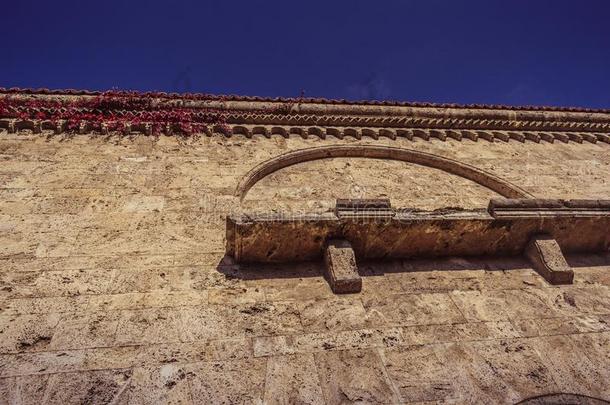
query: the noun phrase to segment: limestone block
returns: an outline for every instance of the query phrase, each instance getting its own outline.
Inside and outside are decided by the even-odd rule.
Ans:
[[[525,253],[536,271],[546,279],[550,284],[572,284],[574,275],[573,271],[569,266],[566,261],[556,240],[547,235],[537,235],[531,238],[525,249]]]
[[[348,241],[339,239],[332,239],[327,242],[324,256],[326,265],[325,269],[326,273],[326,277],[333,291],[338,294],[345,293],[353,293],[360,292],[362,287],[362,281],[358,273],[356,264],[355,255],[351,245]]]

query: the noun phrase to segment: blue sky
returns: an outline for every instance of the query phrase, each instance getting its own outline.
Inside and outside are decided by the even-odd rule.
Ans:
[[[2,5],[0,86],[100,89],[110,88],[272,96],[299,96],[302,90],[310,97],[445,102],[576,106],[610,108],[610,0],[565,0],[409,1],[358,0],[256,1],[114,1],[17,0]]]

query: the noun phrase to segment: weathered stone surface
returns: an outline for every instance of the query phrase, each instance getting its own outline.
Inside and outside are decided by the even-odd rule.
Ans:
[[[188,383],[187,372],[184,366],[172,364],[167,364],[160,367],[135,368],[129,382],[128,386],[121,394],[116,402],[119,404],[183,404],[192,404],[190,391]]]
[[[0,402],[8,404],[30,404],[43,403],[45,393],[49,376],[47,375],[29,375],[29,376],[5,378],[0,378]]]
[[[569,336],[551,336],[532,340],[533,345],[540,354],[543,362],[550,371],[561,392],[585,395],[597,398],[608,398],[610,395],[610,386],[608,383],[608,378],[610,374],[607,370],[600,370],[591,362],[578,344],[571,340]]]
[[[113,402],[120,402],[129,384],[133,374],[132,370],[106,370],[99,371],[72,373],[60,373],[50,376],[48,382],[43,402],[50,403],[75,404],[85,403],[94,404],[105,404]]]
[[[326,351],[360,349],[365,349],[381,347],[393,347],[397,345],[401,345],[403,341],[400,328],[379,328],[377,329],[366,329],[335,332],[313,333],[290,336],[260,337],[254,339],[253,346],[255,357],[263,357],[278,354],[285,354],[306,353]]]
[[[548,304],[546,300],[542,299],[538,293],[538,289],[517,289],[513,290],[493,290],[471,291],[455,291],[451,293],[451,298],[465,318],[470,321],[502,321],[520,319],[553,317],[558,315],[552,306]]]
[[[378,403],[394,403],[399,402],[399,398],[383,365],[378,352],[370,350],[362,351],[331,351],[314,354],[319,366],[320,380],[326,403],[355,403],[359,402]]]
[[[367,320],[366,311],[360,299],[350,298],[323,299],[302,301],[298,304],[301,322],[305,331],[336,331],[343,330],[364,329],[370,324]],[[328,308],[333,308],[333,311],[329,311]]]
[[[490,393],[500,394],[503,402],[517,402],[523,399],[551,392],[559,392],[558,387],[550,369],[545,365],[541,355],[536,349],[531,341],[519,340],[498,340],[494,341],[475,342],[470,344],[476,355],[481,357],[478,363],[484,363],[491,368],[491,373],[484,377],[480,374],[484,369],[477,370],[476,376],[484,378],[492,384],[498,384],[498,387],[490,389]],[[502,391],[504,391],[502,399]]]
[[[399,326],[460,323],[465,320],[462,313],[452,300],[448,294],[394,294],[385,296],[365,298],[363,301],[364,307],[367,312],[367,316],[371,323],[376,325]]]
[[[266,359],[246,359],[245,360],[205,363],[196,363],[188,366],[186,370],[191,388],[191,395],[193,403],[261,403],[264,398],[264,388],[266,376]]]
[[[610,257],[607,252],[573,254],[570,240],[592,247],[592,236],[608,230],[607,222],[583,215],[588,210],[598,213],[610,194],[610,154],[599,127],[595,144],[583,136],[580,144],[565,134],[586,132],[577,125],[604,125],[607,114],[550,111],[428,108],[295,103],[309,115],[245,117],[244,134],[179,137],[174,136],[30,134],[31,129],[12,126],[19,133],[8,133],[0,117],[0,403],[261,403],[285,402],[334,403],[350,399],[373,402],[513,403],[539,395],[568,391],[610,400],[606,382],[610,380]],[[226,252],[226,216],[269,213],[293,217],[334,211],[336,199],[389,199],[406,224],[393,230],[382,217],[370,225],[368,242],[358,236],[359,222],[344,219],[333,239],[351,233],[363,287],[358,295],[336,296],[324,278],[323,248],[328,222],[318,221],[307,240],[294,226],[259,252],[264,258],[276,244],[287,243],[290,257],[318,252],[315,262],[238,264]],[[541,199],[562,201],[562,206],[519,222],[508,207],[487,211],[489,200],[500,195],[481,184],[440,169],[404,161],[348,157],[320,159],[283,168],[257,181],[241,202],[234,192],[251,169],[289,152],[327,145],[375,145],[422,152],[472,166]],[[521,253],[532,234],[546,230],[558,241],[574,274],[574,284],[549,286]],[[523,234],[512,257],[461,256],[466,245],[488,252],[496,248],[469,236],[485,229],[499,247],[506,247],[504,235]],[[381,254],[398,248],[405,257],[393,260],[359,257],[358,252]],[[555,143],[531,141],[523,132],[552,134]],[[270,120],[295,119],[299,125],[267,125]],[[329,126],[302,123],[327,116]],[[445,252],[447,257],[422,257],[422,251]],[[419,119],[417,137],[407,122]],[[269,257],[279,260],[282,252],[276,248]],[[244,242],[260,243],[253,232]],[[251,102],[240,102],[239,108],[251,109]],[[573,233],[580,226],[591,231]],[[578,210],[577,219],[565,216]],[[283,136],[274,126],[288,130]]]
[[[489,340],[515,338],[523,336],[510,321],[499,321],[497,322],[476,322],[432,325],[423,325],[409,326],[402,329],[403,340],[406,344],[415,345],[428,345],[434,343],[467,342],[470,341]]]
[[[181,316],[181,312],[174,308],[147,308],[142,310],[130,311],[122,311],[118,312],[120,317],[116,329],[116,335],[115,344],[120,345],[171,342],[179,342],[183,333]]]
[[[574,276],[573,270],[568,265],[556,240],[548,235],[534,235],[528,243],[525,249],[525,253],[535,270],[551,284],[572,284]]]
[[[462,402],[466,400],[463,396],[465,388],[464,376],[460,376],[453,367],[447,365],[441,351],[434,345],[419,346],[419,345],[391,349],[385,351],[384,360],[388,374],[394,383],[400,394],[401,400],[405,403],[418,402]]]
[[[77,349],[107,346],[114,344],[121,314],[118,312],[87,312],[83,313],[63,313],[50,342],[50,349],[57,350]]]
[[[362,287],[362,281],[358,273],[354,252],[349,242],[345,240],[336,239],[332,239],[327,242],[324,255],[325,267],[325,274],[333,292],[340,294],[351,293],[355,293],[360,291]]]
[[[35,315],[20,315],[0,316],[0,353],[13,353],[34,351],[38,351],[48,349],[53,337],[60,318],[60,314],[39,314]]]
[[[279,356],[273,356],[268,359],[265,387],[264,403],[269,404],[319,404],[325,402],[322,392],[316,365],[312,354],[300,354],[302,355]]]

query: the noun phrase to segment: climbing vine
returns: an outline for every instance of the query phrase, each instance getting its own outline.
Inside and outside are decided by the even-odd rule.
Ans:
[[[152,134],[160,134],[169,127],[188,135],[203,131],[210,125],[218,125],[222,128],[228,128],[226,124],[226,111],[216,108],[207,107],[195,108],[185,107],[183,100],[173,100],[169,102],[163,102],[153,93],[144,94],[133,92],[108,91],[92,97],[52,98],[41,97],[33,98],[8,95],[0,96],[0,117],[43,121],[53,126],[62,125],[69,132],[77,130],[84,122],[91,131],[121,131],[125,128],[140,124],[146,124]]]

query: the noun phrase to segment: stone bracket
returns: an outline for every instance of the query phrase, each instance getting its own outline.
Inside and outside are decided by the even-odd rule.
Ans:
[[[531,263],[534,269],[551,284],[572,284],[574,275],[573,271],[568,264],[563,254],[557,241],[547,234],[539,234],[532,237],[526,246],[525,250],[525,254]]]
[[[335,294],[353,293],[357,293],[361,291],[362,285],[362,280],[359,274],[358,274],[354,251],[351,245],[347,240],[341,239],[331,239],[327,241],[324,252],[325,270],[325,275],[332,290]]]

